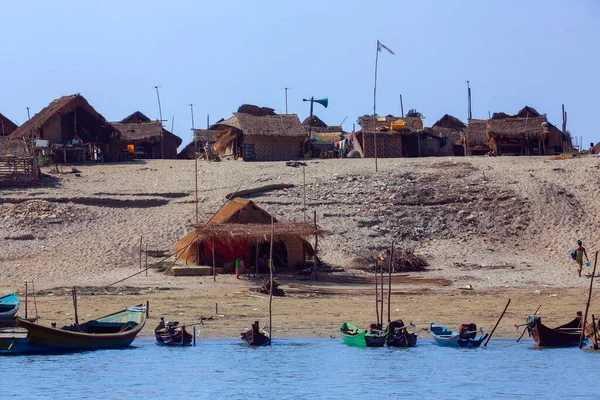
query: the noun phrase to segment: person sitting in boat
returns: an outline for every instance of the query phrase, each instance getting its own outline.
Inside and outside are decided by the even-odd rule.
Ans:
[[[165,324],[164,317],[162,317],[161,316],[160,321],[155,330],[157,331],[160,330],[167,330],[164,328],[166,328]]]

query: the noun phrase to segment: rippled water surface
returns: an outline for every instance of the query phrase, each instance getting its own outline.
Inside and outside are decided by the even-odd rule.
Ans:
[[[199,340],[196,347],[184,348],[159,347],[151,340],[137,340],[134,347],[122,350],[110,350],[64,355],[0,357],[0,379],[3,396],[31,398],[168,398],[261,399],[265,398],[294,399],[328,398],[385,399],[409,396],[421,398],[451,399],[458,398],[524,398],[533,399],[599,398],[600,392],[595,384],[600,364],[600,352],[575,349],[536,349],[531,341],[517,343],[505,340],[492,340],[487,348],[473,349],[457,349],[437,347],[431,341],[420,340],[418,347],[409,349],[369,348],[354,348],[346,346],[338,339],[274,340],[272,348],[249,348],[234,340]]]

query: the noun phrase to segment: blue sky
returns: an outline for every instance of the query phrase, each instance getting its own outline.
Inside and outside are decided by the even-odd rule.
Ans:
[[[527,104],[546,114],[551,122],[560,126],[562,102],[568,113],[568,129],[586,143],[599,141],[598,117],[600,85],[597,72],[600,68],[600,2],[595,0],[499,1],[328,1],[324,0],[284,1],[176,1],[32,1],[3,1],[2,10],[0,65],[0,112],[19,123],[26,121],[26,106],[35,114],[56,97],[79,92],[108,120],[120,120],[137,109],[158,120],[155,85],[159,85],[164,118],[169,130],[174,116],[174,132],[184,139],[184,145],[191,140],[190,102],[194,104],[195,127],[205,127],[207,113],[213,121],[230,116],[243,102],[272,107],[278,112],[285,112],[284,87],[288,87],[288,110],[304,119],[310,111],[302,97],[330,97],[329,109],[315,105],[315,114],[332,126],[343,122],[347,131],[360,115],[372,113],[375,52],[378,39],[397,54],[380,53],[377,104],[377,114],[400,114],[399,95],[403,95],[405,111],[412,107],[422,112],[429,127],[446,112],[467,121],[466,79],[471,82],[473,97],[473,118],[487,118],[488,111],[514,113]]]

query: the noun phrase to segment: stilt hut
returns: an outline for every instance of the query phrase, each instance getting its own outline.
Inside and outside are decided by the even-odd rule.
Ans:
[[[29,120],[24,123],[8,136],[12,138],[26,138],[47,140],[49,143],[48,152],[57,155],[56,162],[94,158],[101,154],[108,161],[116,161],[118,154],[118,143],[121,133],[90,105],[84,97],[79,94],[74,94],[56,99]],[[76,135],[83,141],[84,146],[70,147],[70,143]]]
[[[257,266],[262,258],[269,255],[271,220],[271,215],[252,201],[239,198],[235,198],[202,224],[194,227],[194,229],[178,242],[175,249],[181,261],[189,265],[213,265],[213,253],[215,266],[231,273],[236,259],[245,256],[247,265]],[[305,262],[314,255],[314,250],[307,240],[317,232],[312,224],[304,223],[283,223],[274,219],[275,231],[276,235],[273,246],[274,250],[274,267],[291,269]]]
[[[0,137],[5,136],[7,136],[17,129],[18,126],[13,122],[0,113]]]
[[[123,159],[127,158],[172,159],[177,159],[177,148],[182,144],[182,139],[165,129],[160,121],[153,121],[139,111],[137,111],[119,122],[113,122],[112,125],[121,132],[121,139],[119,142],[121,152],[120,155]]]

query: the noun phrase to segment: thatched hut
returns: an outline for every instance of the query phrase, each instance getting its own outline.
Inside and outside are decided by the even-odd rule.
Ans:
[[[267,108],[245,105],[238,109],[246,112],[236,112],[232,117],[211,126],[211,130],[219,130],[214,147],[221,156],[232,156],[236,158],[240,157],[245,161],[283,161],[293,159],[302,158],[308,137],[296,114],[279,114],[269,113]],[[258,115],[246,113],[249,111],[255,111]]]
[[[497,119],[490,119],[487,123],[487,136],[491,146],[497,155],[542,155],[546,154],[545,144],[548,134],[548,124],[546,118],[542,116],[526,118],[516,117]]]
[[[134,146],[134,154],[137,158],[160,159],[177,159],[177,149],[182,142],[182,139],[165,129],[160,121],[152,121],[142,113],[137,111],[119,122],[112,122],[111,124],[122,133],[119,143],[123,156],[127,156],[129,152],[127,151],[129,144]]]
[[[0,113],[0,137],[5,136],[7,136],[18,128],[16,124]]]
[[[0,137],[0,186],[6,186],[26,184],[34,184],[39,182],[40,175],[35,154],[31,140],[24,138],[18,138]]]
[[[214,248],[214,258],[216,266],[231,271],[234,261],[242,256],[246,256],[246,265],[257,265],[257,261],[264,256],[268,256],[270,249],[271,215],[252,201],[239,198],[235,198],[202,224],[197,226],[176,244],[176,251],[180,260],[189,265],[212,265]],[[314,250],[307,240],[314,234],[322,234],[324,231],[316,230],[310,223],[282,223],[273,218],[275,231],[273,247],[275,267],[294,267],[306,261],[308,257],[314,255]]]
[[[487,135],[487,120],[473,119],[469,120],[465,134],[465,143],[466,155],[472,156],[481,155],[486,155],[491,149]]]
[[[457,118],[445,113],[431,128],[425,130],[433,136],[440,137],[440,147],[438,155],[443,156],[461,156],[465,155],[464,150],[464,133],[468,127],[464,123]]]
[[[91,155],[100,151],[106,161],[115,161],[118,156],[118,141],[121,133],[90,105],[84,97],[79,94],[74,94],[56,99],[9,135],[12,138],[32,138],[48,140],[50,144],[50,151],[56,146],[56,151],[60,151],[77,134],[86,145],[86,152]],[[62,150],[66,158],[66,150]]]
[[[359,123],[362,129],[355,136],[360,143],[364,157],[375,157],[375,147],[377,151],[377,157],[383,158],[406,157],[418,157],[422,155],[421,149],[422,141],[426,139],[427,135],[424,131],[423,121],[421,117],[406,117],[402,118],[389,115],[385,117],[369,116],[364,116],[359,118]],[[392,123],[396,122],[404,122],[404,128],[400,130],[392,130]]]

